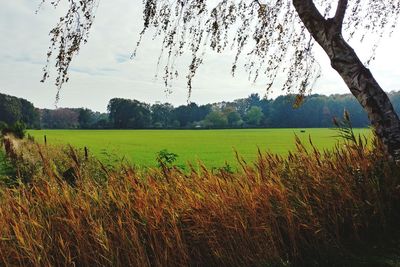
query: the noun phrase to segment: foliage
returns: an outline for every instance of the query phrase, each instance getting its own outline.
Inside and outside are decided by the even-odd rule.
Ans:
[[[369,124],[367,116],[354,97],[350,95],[333,95],[329,96],[319,95],[311,95],[304,98],[303,105],[295,109],[292,107],[295,100],[295,95],[281,96],[273,100],[261,99],[258,94],[252,94],[248,97],[230,102],[222,102],[199,106],[195,103],[191,103],[185,106],[180,106],[175,108],[169,104],[141,105],[148,110],[144,112],[136,114],[135,108],[123,108],[130,100],[121,100],[110,102],[109,107],[113,106],[113,110],[110,114],[110,119],[114,120],[118,117],[121,122],[117,128],[127,128],[129,119],[135,116],[140,119],[140,114],[151,114],[151,122],[149,125],[147,115],[143,118],[147,123],[147,128],[195,128],[199,126],[203,126],[207,128],[231,128],[254,127],[272,127],[277,128],[282,127],[286,128],[297,127],[331,127],[333,117],[342,115],[344,108],[351,113],[355,127],[365,127]],[[400,93],[391,93],[395,106],[400,108],[396,101],[400,101],[396,96],[400,94]]]
[[[150,108],[148,104],[140,102],[136,100],[131,100],[118,98],[110,99],[107,109],[109,113],[109,117],[111,122],[113,123],[113,127],[117,129],[135,129],[146,128],[150,126],[151,121],[151,117]]]
[[[21,121],[18,121],[16,122],[10,126],[6,125],[8,124],[2,123],[0,126],[0,128],[2,136],[4,136],[8,134],[11,134],[17,138],[22,139],[25,137],[26,131],[26,125],[25,123]]]
[[[388,161],[377,141],[368,146],[353,144],[346,147],[339,145],[332,151],[306,150],[303,144],[297,139],[297,150],[286,157],[268,153],[260,153],[254,164],[246,163],[238,157],[240,168],[238,172],[212,172],[203,166],[198,171],[192,168],[186,173],[174,168],[165,173],[159,169],[140,170],[124,165],[112,170],[106,168],[93,158],[84,159],[83,151],[49,145],[45,146],[8,138],[18,175],[29,178],[29,183],[10,188],[2,187],[0,191],[0,222],[1,235],[0,250],[0,266],[62,266],[66,265],[115,266],[266,266],[280,263],[309,265],[319,263],[326,266],[329,260],[341,260],[346,256],[347,244],[352,246],[374,240],[375,236],[397,228],[400,211],[398,190],[400,169]],[[61,174],[72,167],[77,183],[70,187]],[[337,255],[333,259],[326,255]]]
[[[78,123],[79,121],[79,127],[83,129],[87,129],[90,128],[92,120],[93,114],[94,113],[90,110],[86,108],[83,108],[79,110]]]
[[[221,167],[214,167],[211,169],[214,174],[216,171],[221,173],[225,173],[234,174],[235,172],[235,168],[233,168],[228,162],[224,162],[226,163]]]
[[[240,115],[236,110],[231,108],[232,109],[227,110],[223,110],[224,114],[226,114],[228,125],[229,127],[234,128],[238,127],[242,127],[243,123],[242,119]]]
[[[155,104],[151,106],[151,112],[152,124],[154,128],[169,128],[173,127],[173,123],[175,119],[175,117],[173,113],[174,109],[174,108],[171,104],[167,103],[163,104]]]
[[[49,129],[62,129],[66,128],[71,129],[75,129],[79,127],[79,111],[76,109],[62,108],[58,108],[54,110],[44,109],[40,110],[41,116],[41,127]]]
[[[33,128],[38,128],[40,124],[39,112],[33,105],[32,103],[24,99],[11,96],[0,93],[0,120],[10,125],[14,124],[18,121],[23,121],[28,127]]]
[[[42,128],[49,129],[74,129],[78,128],[83,129],[107,129],[111,127],[108,114],[105,113],[95,112],[87,108],[58,108],[53,110],[49,109],[40,109],[41,124]]]
[[[165,63],[165,82],[168,86],[170,80],[179,74],[176,68],[176,58],[188,53],[192,59],[189,65],[187,74],[189,93],[192,87],[192,80],[203,60],[207,48],[220,52],[230,49],[234,50],[234,62],[232,66],[233,75],[241,61],[241,57],[246,57],[244,66],[253,80],[257,80],[261,74],[265,74],[268,91],[278,74],[287,74],[283,87],[288,92],[298,91],[303,94],[313,86],[313,82],[319,75],[320,68],[314,56],[315,41],[302,22],[292,0],[276,1],[222,0],[214,1],[194,0],[182,1],[160,0],[144,0],[143,17],[143,27],[138,44],[139,45],[143,36],[150,30],[163,39],[160,56],[160,61],[165,53],[169,55]],[[319,15],[328,23],[338,21],[337,17],[343,13],[340,8],[345,4],[348,11],[339,21],[341,30],[345,32],[347,39],[358,38],[363,39],[371,35],[375,41],[370,48],[375,51],[380,38],[394,30],[400,13],[400,5],[397,0],[369,0],[364,3],[359,1],[315,0],[295,2],[299,6],[310,9],[315,5]],[[60,89],[62,84],[68,81],[68,70],[72,60],[82,46],[86,42],[95,17],[95,11],[100,0],[86,0],[82,1],[73,1],[67,12],[51,32],[51,44],[43,81],[49,77],[49,63],[53,56],[57,62],[57,76],[56,84]],[[47,1],[57,7],[60,1]]]
[[[4,121],[0,121],[0,132],[3,132],[3,130],[8,128],[7,122],[6,124]]]
[[[182,106],[184,105],[178,107],[173,110],[172,116],[174,116],[179,123],[180,127],[183,128],[190,128],[193,123],[204,120],[207,115],[212,111],[211,105],[205,105],[199,106],[195,103],[191,103],[185,106]]]
[[[15,182],[12,177],[14,177],[16,176],[15,172],[12,167],[12,166],[7,158],[5,157],[4,152],[3,150],[0,150],[0,187],[4,185],[11,185],[15,184]]]
[[[160,168],[161,167],[166,167],[171,168],[176,161],[178,156],[177,154],[170,152],[166,149],[163,149],[157,153],[156,161],[158,162]]]
[[[255,127],[288,128],[299,127],[303,128],[332,127],[332,117],[342,117],[343,110],[347,110],[351,114],[353,127],[365,127],[369,125],[368,117],[352,95],[333,95],[329,96],[319,95],[312,95],[304,97],[302,106],[293,109],[293,103],[296,97],[294,95],[280,96],[275,99],[260,98],[259,94],[251,94],[246,98],[238,99],[231,102],[222,102],[204,105],[198,105],[194,103],[175,107],[168,103],[151,105],[134,100],[122,99],[110,101],[109,106],[113,104],[113,112],[108,114],[93,111],[86,108],[61,108],[53,110],[45,109],[38,110],[33,107],[24,113],[22,121],[26,122],[27,118],[37,116],[37,122],[26,123],[29,128],[37,128],[39,124],[44,129],[86,129],[135,128],[176,129],[181,128],[197,128],[201,126],[221,128],[244,128]],[[400,92],[391,92],[389,96],[396,110],[400,114]],[[211,112],[218,112],[220,121],[214,127],[214,122],[204,121]],[[120,120],[120,123],[116,123],[115,119]]]
[[[23,139],[25,137],[26,131],[26,125],[25,123],[21,121],[18,121],[12,125],[11,129],[11,133],[16,137],[20,139]]]
[[[228,124],[228,120],[224,114],[220,111],[211,111],[205,118],[203,124],[205,128],[225,128]]]
[[[248,111],[246,114],[245,118],[245,122],[250,126],[259,126],[263,117],[262,109],[261,108],[256,106],[252,106]]]

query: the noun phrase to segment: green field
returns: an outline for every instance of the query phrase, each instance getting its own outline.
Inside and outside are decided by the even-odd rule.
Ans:
[[[103,160],[125,159],[132,163],[142,166],[156,166],[156,153],[164,148],[179,155],[177,164],[183,164],[189,161],[195,163],[200,159],[207,167],[222,167],[226,161],[230,164],[235,164],[234,150],[238,151],[241,156],[250,161],[256,158],[258,147],[262,151],[268,151],[280,154],[284,154],[295,148],[294,142],[296,133],[307,145],[309,134],[315,145],[320,149],[333,147],[338,140],[336,131],[329,129],[305,129],[304,133],[299,129],[248,129],[244,130],[30,130],[29,134],[35,137],[37,141],[42,142],[46,134],[48,144],[70,144],[78,148],[88,147],[90,152]],[[358,129],[355,133],[369,134],[369,129]]]

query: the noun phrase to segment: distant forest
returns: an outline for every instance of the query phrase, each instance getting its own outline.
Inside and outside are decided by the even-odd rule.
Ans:
[[[0,93],[0,121],[10,124],[20,121],[24,122],[29,128],[42,129],[201,129],[224,128],[292,128],[333,127],[332,118],[337,117],[341,118],[345,109],[349,112],[354,127],[365,127],[369,125],[367,115],[353,96],[349,94],[341,95],[315,95],[306,96],[300,107],[294,109],[295,95],[281,96],[273,100],[262,98],[257,94],[252,94],[246,98],[238,99],[232,102],[223,102],[204,105],[193,103],[176,107],[167,103],[157,103],[152,105],[135,100],[116,98],[110,100],[107,109],[107,113],[95,112],[86,108],[38,109],[29,101]],[[390,92],[389,96],[397,112],[400,113],[400,92]]]

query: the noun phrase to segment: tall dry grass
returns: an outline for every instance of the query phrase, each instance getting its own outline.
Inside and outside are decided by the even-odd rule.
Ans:
[[[346,147],[338,146],[332,151],[307,150],[297,139],[297,150],[284,157],[260,152],[257,162],[247,164],[237,156],[241,169],[237,174],[222,170],[212,172],[203,166],[183,172],[178,169],[164,168],[141,171],[129,166],[120,166],[110,170],[93,158],[85,159],[82,151],[67,147],[54,147],[6,138],[7,151],[15,165],[20,181],[9,186],[0,186],[0,266],[265,266],[277,264],[303,263],[309,259],[321,257],[330,251],[340,252],[346,242],[366,241],[371,235],[390,229],[399,214],[399,195],[400,168],[387,160],[377,142],[368,147],[363,143],[346,143]]]

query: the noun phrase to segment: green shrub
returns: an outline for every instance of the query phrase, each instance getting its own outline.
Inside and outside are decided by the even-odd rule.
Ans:
[[[170,152],[166,149],[163,149],[157,153],[156,161],[158,162],[160,168],[161,167],[165,167],[169,168],[173,167],[173,166],[177,159],[178,155],[174,153]]]
[[[10,126],[3,122],[0,122],[0,127],[1,135],[3,136],[7,134],[12,134],[16,137],[20,139],[22,139],[25,137],[26,131],[26,125],[25,123],[21,121],[18,121],[14,123],[14,124]]]
[[[23,139],[25,137],[26,131],[26,125],[25,123],[21,121],[17,121],[11,128],[11,130],[15,137],[20,138],[18,139]]]
[[[0,131],[3,135],[3,130],[7,129],[8,127],[7,123],[3,122],[5,121],[0,121]]]

